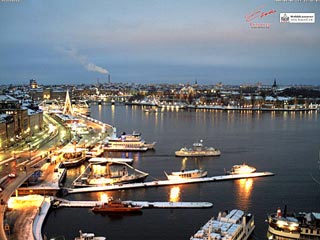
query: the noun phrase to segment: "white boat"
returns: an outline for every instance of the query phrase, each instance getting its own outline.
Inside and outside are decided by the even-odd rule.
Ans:
[[[79,237],[75,237],[74,240],[106,240],[106,238],[104,237],[99,237],[94,235],[96,234],[92,233],[82,233],[81,229],[80,232],[79,230],[80,235]]]
[[[100,186],[116,184],[130,183],[137,182],[143,182],[149,174],[134,168],[129,165],[125,163],[116,162],[112,163],[108,162],[106,163],[98,163],[94,164],[90,163],[85,170],[79,177],[74,180],[73,185],[77,187]]]
[[[228,171],[226,172],[231,175],[238,174],[245,174],[252,173],[256,171],[256,168],[249,166],[245,164],[241,164],[243,165],[235,165]]]
[[[268,239],[278,239],[276,240],[285,239],[301,239],[320,240],[320,213],[313,212],[309,213],[302,212],[296,213],[298,214],[292,213],[288,214],[285,207],[283,214],[279,207],[276,213],[270,214],[268,216],[268,234],[267,232]]]
[[[81,165],[86,159],[86,151],[88,151],[84,148],[78,148],[75,146],[71,145],[67,145],[67,146],[63,148],[59,151],[60,155],[59,158],[61,162],[66,168],[75,167]]]
[[[151,143],[147,143],[143,140],[141,138],[141,134],[135,132],[132,134],[127,134],[123,133],[120,137],[116,137],[115,134],[111,137],[108,137],[105,142],[105,145],[104,150],[109,151],[146,151],[149,149],[154,149],[156,142]]]
[[[207,147],[203,146],[203,142],[201,139],[200,142],[196,143],[194,143],[192,148],[185,148],[187,147],[182,148],[178,151],[175,152],[175,155],[181,157],[198,157],[213,156],[217,156],[221,154],[220,150],[216,149],[212,147]]]
[[[254,216],[250,213],[245,215],[242,210],[234,209],[228,214],[219,212],[217,219],[212,218],[193,235],[189,240],[209,240],[207,239],[214,240],[246,240],[249,238],[255,227],[254,220]]]
[[[205,171],[201,169],[195,169],[193,170],[186,170],[188,171],[183,170],[179,172],[172,172],[171,174],[167,174],[165,171],[165,175],[167,176],[168,180],[177,180],[186,179],[201,178],[207,176],[207,171]]]

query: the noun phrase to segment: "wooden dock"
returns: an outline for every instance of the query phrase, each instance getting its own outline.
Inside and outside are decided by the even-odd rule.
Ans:
[[[72,189],[66,189],[68,194],[72,194],[88,192],[105,191],[119,190],[123,189],[140,188],[153,187],[173,185],[178,185],[195,183],[210,182],[230,180],[261,177],[272,176],[275,174],[271,172],[256,172],[254,173],[246,174],[228,175],[216,176],[212,177],[196,178],[192,179],[170,180],[163,180],[147,182],[139,183],[122,184],[114,185],[98,186],[92,187],[88,187]]]

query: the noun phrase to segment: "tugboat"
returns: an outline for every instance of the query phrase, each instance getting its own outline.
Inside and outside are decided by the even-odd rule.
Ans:
[[[221,151],[212,147],[204,147],[203,144],[203,140],[200,140],[200,142],[194,143],[192,148],[185,148],[187,147],[182,148],[178,151],[175,152],[175,155],[179,157],[198,157],[213,156],[217,156],[221,155]]]
[[[129,213],[140,212],[142,208],[142,206],[134,206],[129,203],[125,203],[120,200],[116,200],[110,199],[109,201],[105,202],[104,202],[100,205],[98,205],[92,208],[92,212],[97,213]]]
[[[301,240],[308,239],[308,240],[312,239],[316,240],[320,239],[320,213],[313,212],[309,213],[301,212],[297,213],[287,213],[286,205],[283,214],[280,208],[278,208],[277,212],[268,215],[268,234],[267,232],[268,239],[278,239],[276,240],[285,239],[297,239]]]
[[[246,240],[249,238],[255,227],[254,220],[254,216],[249,213],[245,215],[242,210],[235,209],[228,213],[219,213],[217,219],[212,218],[193,235],[190,239],[191,240],[225,239],[228,240]]]

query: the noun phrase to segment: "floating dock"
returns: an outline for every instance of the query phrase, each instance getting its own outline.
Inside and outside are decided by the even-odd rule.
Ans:
[[[103,191],[108,191],[125,189],[138,188],[149,187],[153,187],[173,185],[178,185],[195,183],[208,182],[220,181],[240,179],[247,178],[251,178],[271,176],[275,174],[271,172],[254,172],[256,173],[243,174],[229,175],[225,175],[212,177],[196,178],[192,179],[170,180],[163,180],[147,182],[126,184],[110,185],[102,186],[88,187],[73,189],[66,189],[68,194],[72,194],[88,192]]]
[[[139,201],[135,201],[130,200],[126,201],[122,201],[123,203],[132,205],[133,206],[141,206],[144,208],[210,208],[214,205],[213,204],[209,202],[157,202]],[[71,201],[64,199],[58,198],[54,198],[56,199],[56,201],[53,205],[56,207],[93,207],[99,205],[103,204],[102,203],[101,201]]]

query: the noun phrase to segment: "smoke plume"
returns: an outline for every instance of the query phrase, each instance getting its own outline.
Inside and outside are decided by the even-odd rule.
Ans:
[[[96,65],[93,63],[89,62],[89,61],[86,56],[80,54],[74,49],[67,49],[59,48],[59,50],[63,52],[69,56],[70,57],[78,61],[87,71],[91,71],[96,72],[103,74],[109,74],[108,70],[106,70],[106,69]]]

